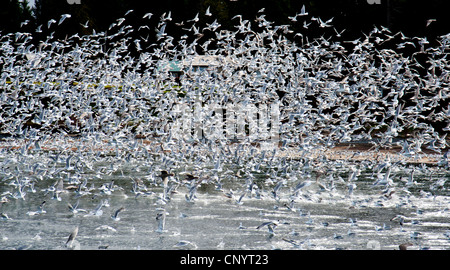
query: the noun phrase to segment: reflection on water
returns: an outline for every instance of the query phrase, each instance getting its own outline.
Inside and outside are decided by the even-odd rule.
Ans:
[[[384,185],[374,186],[374,177],[371,171],[358,171],[355,189],[350,194],[347,180],[352,175],[338,169],[320,176],[311,175],[310,182],[299,189],[302,179],[297,179],[295,175],[286,175],[284,181],[271,181],[271,176],[262,172],[255,175],[251,183],[245,173],[236,174],[232,167],[219,173],[220,184],[209,176],[200,179],[193,197],[189,201],[187,197],[193,188],[184,174],[176,172],[169,180],[169,185],[173,186],[164,200],[163,183],[157,175],[150,177],[145,167],[134,163],[108,175],[99,176],[86,174],[78,179],[69,172],[63,179],[62,188],[56,184],[60,179],[43,178],[22,190],[24,198],[11,199],[16,195],[18,180],[3,174],[0,189],[3,199],[0,240],[1,249],[67,249],[66,243],[72,231],[78,227],[78,233],[70,248],[79,249],[291,249],[396,249],[403,243],[413,244],[409,249],[429,248],[434,249],[446,249],[450,247],[448,175],[441,175],[437,172],[428,176],[416,173],[414,185],[408,186],[408,170],[391,172],[394,184],[389,192]],[[258,226],[270,221],[275,222],[270,226]],[[284,183],[279,186],[274,194],[276,183]]]

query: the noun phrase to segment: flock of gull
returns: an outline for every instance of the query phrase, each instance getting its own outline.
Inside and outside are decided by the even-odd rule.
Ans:
[[[50,200],[62,204],[73,216],[101,216],[107,207],[114,222],[123,222],[120,217],[130,210],[122,205],[112,205],[110,198],[119,193],[136,200],[155,198],[156,216],[148,217],[148,222],[160,235],[167,232],[168,206],[179,196],[194,206],[206,187],[241,208],[252,200],[266,200],[273,203],[279,211],[301,212],[299,204],[309,201],[320,205],[332,199],[356,211],[364,206],[399,209],[398,214],[390,217],[389,224],[381,224],[375,230],[388,230],[389,226],[407,223],[408,218],[399,213],[406,207],[420,208],[420,200],[435,198],[442,214],[448,216],[448,191],[449,163],[447,134],[450,129],[449,83],[450,67],[447,56],[450,48],[450,34],[441,36],[435,41],[393,33],[388,28],[378,27],[354,40],[343,40],[341,30],[332,25],[334,19],[322,20],[303,11],[288,19],[306,29],[316,27],[333,33],[314,38],[292,31],[289,25],[277,25],[267,20],[262,9],[255,19],[248,20],[238,15],[234,17],[235,29],[225,31],[207,10],[205,24],[198,16],[185,22],[176,22],[169,12],[163,13],[155,30],[143,24],[138,30],[126,24],[132,9],[104,31],[81,36],[77,34],[58,40],[53,34],[71,17],[68,13],[37,28],[38,33],[44,29],[50,32],[46,39],[36,42],[32,33],[20,32],[0,35],[1,88],[0,93],[0,173],[1,223],[7,223],[23,217],[9,215],[15,205],[33,195],[41,198],[39,204],[30,206],[26,214],[30,218],[47,215],[46,206]],[[257,233],[275,235],[287,222],[276,218],[252,226]],[[82,224],[67,230],[63,247],[74,248]],[[410,247],[420,232],[409,230],[410,241],[399,243],[401,250]],[[166,32],[166,26],[180,28],[186,33],[178,39]],[[168,67],[175,62],[183,66],[181,75],[175,75]],[[282,239],[297,248],[302,245],[287,234]],[[90,197],[91,209],[81,209],[79,201]],[[367,194],[371,199],[361,200],[357,195],[364,184]],[[357,145],[370,145],[369,151],[354,149]],[[449,229],[438,236],[450,241]],[[156,35],[156,43],[148,44],[148,35]],[[185,248],[190,242],[180,241],[175,247]],[[342,153],[351,153],[345,159],[339,158],[337,148]],[[149,20],[154,14],[146,13],[141,20]],[[208,59],[199,65],[194,59]],[[334,234],[334,240],[344,237]]]

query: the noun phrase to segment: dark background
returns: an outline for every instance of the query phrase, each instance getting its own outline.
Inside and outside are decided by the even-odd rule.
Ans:
[[[221,29],[232,29],[239,21],[230,19],[238,14],[253,22],[261,8],[265,8],[266,19],[274,22],[274,25],[289,24],[294,31],[314,36],[324,33],[313,24],[309,29],[302,28],[303,20],[309,21],[312,16],[322,18],[324,21],[334,17],[332,24],[339,30],[346,29],[342,37],[350,38],[361,37],[362,33],[368,33],[376,26],[388,27],[394,33],[399,31],[408,36],[425,36],[432,40],[437,36],[449,33],[450,17],[445,14],[449,12],[445,4],[449,1],[441,0],[380,0],[381,4],[369,4],[367,0],[337,0],[331,1],[309,0],[239,0],[235,1],[225,0],[165,0],[153,1],[131,0],[80,0],[82,4],[75,4],[71,5],[64,0],[36,0],[35,8],[31,8],[17,0],[0,0],[0,29],[2,34],[13,32],[25,32],[34,33],[37,26],[42,25],[43,35],[47,34],[47,22],[51,19],[58,21],[61,15],[67,13],[71,14],[72,18],[59,25],[55,35],[68,35],[76,33],[85,34],[92,34],[93,30],[97,32],[106,31],[115,20],[123,16],[129,9],[134,11],[127,15],[127,24],[137,27],[148,24],[150,31],[150,38],[154,38],[154,31],[162,13],[172,11],[172,24],[191,19],[199,12],[199,25],[206,22],[210,23],[216,18],[221,25]],[[299,12],[304,4],[309,15],[293,22],[287,18]],[[142,16],[149,11],[154,14],[150,20],[143,20]],[[203,15],[208,6],[214,16],[208,17]],[[176,37],[181,34],[177,28],[171,34]],[[428,18],[437,20],[426,27]],[[81,27],[88,21],[89,28]],[[25,25],[20,26],[25,20],[30,21]]]

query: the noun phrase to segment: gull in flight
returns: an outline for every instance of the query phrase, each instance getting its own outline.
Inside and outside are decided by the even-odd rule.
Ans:
[[[70,234],[67,240],[65,245],[66,245],[67,248],[72,249],[74,248],[74,244],[76,244],[75,239],[78,233],[78,226],[76,226],[72,232]]]
[[[115,211],[113,215],[111,215],[111,218],[116,221],[119,221],[120,220],[119,213],[125,210],[125,209],[126,208],[123,207],[119,208],[119,209]]]
[[[259,229],[265,226],[269,227],[268,228],[268,230],[269,234],[273,235],[274,233],[274,229],[279,225],[279,221],[268,221],[270,222],[265,222],[258,226],[256,229]]]
[[[61,15],[61,17],[58,23],[58,25],[62,24],[63,21],[67,18],[71,18],[71,14],[65,14]]]
[[[56,23],[56,20],[52,19],[50,19],[47,24],[48,28],[50,28],[51,24]]]
[[[144,18],[150,19],[152,17],[153,13],[147,13],[141,18],[146,19]]]
[[[205,16],[212,16],[212,13],[210,12],[210,8],[209,5],[205,13]]]

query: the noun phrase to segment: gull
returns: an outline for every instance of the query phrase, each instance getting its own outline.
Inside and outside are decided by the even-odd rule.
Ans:
[[[414,232],[416,231],[410,233],[410,238],[416,240],[417,240],[422,233],[418,232]]]
[[[444,189],[444,186],[447,180],[448,179],[442,178],[440,179],[439,179],[435,182],[430,185],[430,190],[435,190]]]
[[[394,221],[398,220],[399,223],[401,227],[402,227],[405,221],[406,217],[402,215],[396,215],[396,216],[390,219],[390,221]]]
[[[67,248],[71,249],[73,248],[73,244],[77,243],[74,241],[76,241],[75,239],[78,233],[78,226],[76,226],[72,232],[70,234],[65,244]]]
[[[369,242],[368,240],[367,246],[366,244],[367,249],[374,250],[380,250],[380,245],[379,241],[375,240],[370,240]]]
[[[302,249],[301,248],[301,244],[303,244],[303,242],[301,242],[299,243],[294,240],[285,238],[283,238],[281,239],[293,245],[295,249],[296,248]]]
[[[413,42],[407,41],[406,42],[400,43],[397,45],[397,49],[402,49],[406,47],[406,45],[410,45],[415,48],[416,46]]]
[[[277,220],[278,221],[273,221],[265,222],[258,226],[257,227],[256,229],[259,229],[265,226],[269,227],[268,228],[268,230],[269,234],[273,235],[274,233],[274,229],[279,225],[279,221]]]
[[[202,29],[204,30],[206,29],[211,31],[214,32],[221,26],[217,21],[217,20],[218,19],[214,20],[214,22],[210,24],[206,24],[208,25],[204,28]]]
[[[135,11],[131,9],[127,11],[127,12],[123,15],[126,16],[131,13]]]
[[[307,23],[305,20],[303,23],[303,28],[308,29],[308,28],[311,23]]]
[[[111,195],[114,190],[114,181],[113,179],[110,183],[106,183],[102,185],[99,189],[101,192],[107,195]]]
[[[143,14],[145,15],[141,18],[146,19],[146,18],[149,19],[152,17],[153,13],[145,13],[147,14]]]
[[[301,9],[301,12],[295,16],[304,16],[309,14],[310,13],[306,12],[306,9],[304,4]]]
[[[126,208],[123,207],[119,208],[119,209],[115,211],[113,215],[111,215],[111,218],[116,221],[119,221],[120,219],[120,217],[118,216],[120,212],[124,211],[125,209]]]
[[[413,167],[406,183],[405,182],[405,186],[407,186],[408,187],[417,185],[417,183],[418,182],[414,181],[414,178],[415,168]]]
[[[227,198],[231,199],[235,198],[233,190],[231,190],[228,192],[226,192],[222,190],[223,192],[223,196],[225,196]]]
[[[3,220],[13,220],[5,213],[0,213],[0,219]]]
[[[340,32],[337,31],[336,28],[333,28],[336,33],[336,37],[341,37],[342,33],[346,31],[346,29],[345,29]]]
[[[230,19],[233,20],[236,18],[239,18],[240,24],[242,24],[242,15],[238,15],[240,14],[234,16]]]
[[[20,26],[21,28],[26,25],[31,21],[27,20],[26,20],[22,22],[21,21]]]
[[[117,20],[117,24],[115,25],[119,26],[127,19],[123,18],[120,18],[118,19]]]
[[[275,186],[272,191],[272,194],[275,200],[279,200],[278,192],[281,187],[282,187],[283,183],[283,181],[279,181]]]
[[[86,210],[82,209],[80,209],[78,208],[79,204],[79,200],[77,200],[77,202],[73,205],[69,203],[68,202],[68,207],[71,212],[75,214],[79,212],[87,212]]]
[[[197,189],[197,183],[193,183],[190,187],[189,189],[189,193],[185,195],[185,198],[187,202],[193,202],[196,197],[196,194],[195,196]]]
[[[71,161],[73,157],[73,154],[69,155],[66,159],[66,167],[65,165],[66,170],[68,170],[72,168],[71,165]]]
[[[114,23],[110,24],[110,25],[108,29],[109,30],[110,30],[114,27],[117,26],[117,23]]]
[[[169,173],[165,170],[162,170],[160,175],[158,176],[162,178],[163,186],[166,187],[168,186],[169,177],[174,175],[173,173]]]
[[[197,13],[193,19],[187,20],[187,22],[198,22],[199,20],[199,13]]]
[[[175,244],[174,247],[186,249],[196,249],[198,248],[196,244],[192,242],[185,240],[181,240]]]
[[[343,41],[346,43],[352,43],[354,45],[358,44],[360,42],[360,38],[357,38],[357,39],[350,41]]]
[[[211,12],[210,11],[210,7],[208,6],[207,10],[206,8],[205,16],[212,16]]]
[[[161,233],[168,231],[166,230],[165,229],[165,223],[166,213],[164,209],[163,210],[163,211],[157,214],[156,219],[158,222],[158,229],[157,227],[156,232]]]
[[[134,40],[134,41],[136,48],[137,51],[141,51],[142,50],[140,45],[140,41],[141,40],[138,39]]]
[[[38,207],[37,211],[29,211],[26,213],[30,216],[31,216],[42,214],[47,212],[43,209],[43,208],[46,202],[47,201],[43,201]]]
[[[47,25],[49,29],[52,23],[56,23],[56,20],[52,19],[50,19],[47,24]]]
[[[99,226],[93,230],[98,230],[107,231],[116,232],[118,231],[114,228],[108,225],[103,225]]]
[[[239,226],[238,229],[242,230],[247,229],[247,227],[243,226],[242,222],[241,221]]]
[[[431,23],[436,21],[436,19],[428,19],[426,23],[426,27],[428,27]]]
[[[241,195],[237,201],[236,199],[236,203],[239,205],[242,205],[243,203],[242,199],[244,198],[247,193],[247,190],[245,190]]]
[[[186,174],[186,176],[185,180],[191,182],[194,180],[198,179],[198,177],[191,174]]]
[[[104,205],[105,207],[105,202],[102,200],[97,206],[94,210],[90,211],[86,216],[101,216],[103,214],[103,210],[101,209]]]
[[[157,39],[158,41],[164,37],[165,36],[167,36],[167,33],[165,33],[166,24],[165,23],[160,27],[162,28],[156,29],[157,35]]]
[[[332,27],[333,26],[328,23],[331,23],[334,18],[332,18],[328,20],[325,22],[324,22],[319,18],[317,18],[317,19],[319,23],[319,27],[324,28],[328,27]]]
[[[392,179],[390,179],[391,167],[390,165],[387,169],[385,174],[384,177],[378,174],[378,178],[373,184],[373,186],[382,185],[389,185],[389,186],[393,184]]]
[[[299,192],[303,188],[308,186],[312,184],[312,181],[308,180],[306,181],[305,181],[298,183],[295,187],[293,192],[295,196],[297,196]]]
[[[162,22],[168,21],[172,21],[171,15],[171,11],[170,10],[167,14],[167,15],[166,17],[166,12],[162,14],[161,19]]]
[[[66,18],[71,18],[71,14],[62,14],[60,19],[58,23],[59,26]]]
[[[352,197],[353,192],[356,187],[357,187],[355,183],[350,183],[347,185],[348,191],[348,197]]]
[[[298,14],[294,15],[296,16],[288,16],[288,20],[289,19],[294,22],[298,21],[297,20],[297,18]]]
[[[84,179],[84,180],[78,187],[75,191],[77,195],[78,196],[82,196],[88,194],[89,194],[89,190],[87,191],[84,190],[87,189],[87,179]]]
[[[80,22],[80,25],[84,28],[88,28],[89,20],[87,20],[85,24],[81,24]]]
[[[357,234],[349,229],[347,232],[347,235],[350,237],[352,237],[356,235]]]

